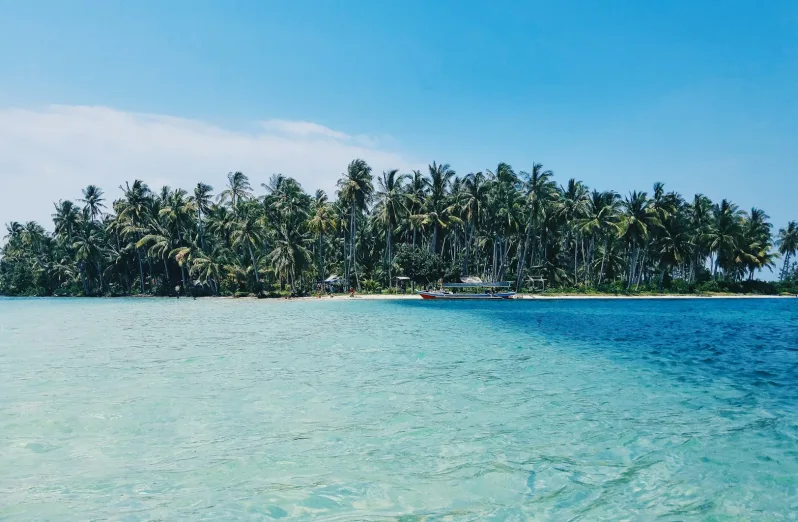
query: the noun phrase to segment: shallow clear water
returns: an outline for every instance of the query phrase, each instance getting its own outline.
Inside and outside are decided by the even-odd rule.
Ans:
[[[70,300],[0,300],[0,519],[213,519],[316,518],[332,520],[386,519],[553,519],[794,519],[798,510],[798,300],[693,300],[456,302],[324,300],[306,302],[168,299]]]

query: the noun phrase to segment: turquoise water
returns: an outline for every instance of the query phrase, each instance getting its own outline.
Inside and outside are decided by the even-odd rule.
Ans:
[[[0,519],[230,520],[275,518],[451,520],[560,520],[649,519],[684,520],[795,519],[798,508],[798,300],[693,300],[458,302],[324,300],[308,302],[168,299],[68,300],[0,300]]]

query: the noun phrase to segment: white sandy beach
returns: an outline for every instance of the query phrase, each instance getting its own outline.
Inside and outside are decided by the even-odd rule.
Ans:
[[[646,295],[636,296],[614,295],[552,295],[518,294],[514,299],[547,300],[592,300],[623,299],[769,299],[780,298],[794,299],[795,296],[740,295]],[[333,300],[340,301],[363,300],[421,300],[421,296],[410,294],[357,294],[351,298],[347,295],[337,295],[332,298],[328,296],[318,297],[314,296],[297,298],[291,300]]]

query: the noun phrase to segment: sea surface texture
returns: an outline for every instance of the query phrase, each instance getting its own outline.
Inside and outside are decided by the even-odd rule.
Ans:
[[[0,299],[0,520],[254,520],[291,518],[329,520],[614,520],[794,520],[798,515],[798,300],[629,300],[477,302],[370,301],[340,298],[305,302],[197,299]]]

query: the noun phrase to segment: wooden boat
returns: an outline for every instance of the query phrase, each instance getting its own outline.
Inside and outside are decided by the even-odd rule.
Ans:
[[[478,278],[470,277],[459,283],[441,283],[439,290],[427,290],[418,292],[422,299],[429,300],[505,300],[514,298],[517,293],[509,290],[510,282],[495,282],[491,283],[483,282]],[[493,289],[506,289],[504,290],[495,290]]]
[[[419,294],[425,300],[504,300],[515,298],[516,292],[511,291],[490,293],[485,292],[477,293],[455,293],[437,290],[438,291],[420,291]]]

